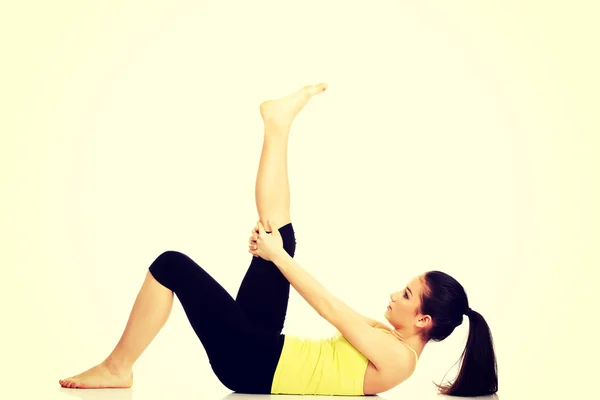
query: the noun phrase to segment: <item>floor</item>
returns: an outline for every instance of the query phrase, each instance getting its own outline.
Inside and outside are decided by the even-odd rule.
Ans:
[[[340,399],[340,396],[311,396],[289,395],[255,395],[234,393],[223,386],[210,384],[201,386],[190,384],[173,385],[169,386],[158,384],[150,378],[142,382],[135,383],[131,389],[68,389],[55,385],[49,384],[43,388],[38,386],[40,397],[49,400],[59,399],[64,400],[72,400],[76,399],[87,400],[127,400],[190,399],[233,400],[244,400],[248,399],[257,400],[276,399],[295,400],[320,399],[331,398]],[[369,396],[368,398],[385,400],[406,399],[417,399],[421,400],[446,398],[451,399],[463,399],[459,397],[440,396],[429,390],[404,390],[398,388],[376,396]],[[343,400],[360,399],[365,399],[365,396],[343,396]],[[469,399],[484,399],[497,400],[501,397],[497,395]]]
[[[75,398],[83,400],[135,400],[142,399],[146,400],[179,398],[177,399],[188,399],[243,400],[249,399],[258,400],[275,399],[298,400],[333,398],[339,399],[341,396],[311,396],[289,395],[261,395],[239,394],[218,388],[165,388],[161,390],[157,390],[151,386],[144,387],[136,387],[129,389],[107,389],[87,390],[69,389],[61,388],[53,390],[49,390],[46,394],[45,399],[62,399],[71,400]],[[415,397],[405,394],[396,393],[396,395],[390,394],[386,394],[375,396],[369,396],[368,398],[385,400],[404,399],[413,399],[417,398],[421,400],[446,398],[448,396],[438,396],[434,394],[427,396],[421,396]],[[497,400],[500,396],[487,396],[469,399],[484,399]],[[343,399],[363,399],[366,397],[356,396],[343,396]],[[452,397],[452,399],[463,399],[459,397]]]

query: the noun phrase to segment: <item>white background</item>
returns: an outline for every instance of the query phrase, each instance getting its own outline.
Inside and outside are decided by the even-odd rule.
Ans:
[[[434,268],[449,273],[465,286],[471,306],[487,319],[493,334],[499,370],[499,397],[506,399],[545,394],[585,393],[594,382],[598,352],[595,335],[599,230],[598,195],[598,70],[596,12],[581,2],[517,2],[405,3],[397,1],[177,1],[104,1],[12,2],[0,6],[2,182],[1,245],[3,390],[23,398],[36,389],[44,398],[172,398],[222,398],[230,393],[213,374],[204,351],[177,300],[170,319],[134,367],[134,389],[109,392],[61,389],[58,380],[85,370],[103,360],[118,342],[149,264],[166,249],[187,253],[234,296],[250,261],[247,238],[258,218],[253,193],[263,134],[259,104],[316,83],[328,83],[327,92],[312,99],[294,122],[288,146],[292,220],[297,234],[296,260],[334,294],[362,313],[383,320],[390,293],[405,286],[413,276]],[[434,397],[436,382],[454,378],[468,330],[468,319],[447,340],[427,346],[413,377],[380,397],[387,399]],[[335,331],[293,290],[284,333],[310,337],[326,337]]]

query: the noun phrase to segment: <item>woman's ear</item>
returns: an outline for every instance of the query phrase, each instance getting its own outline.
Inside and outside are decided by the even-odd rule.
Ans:
[[[418,328],[425,328],[432,324],[432,320],[430,316],[428,315],[421,315],[416,324]]]

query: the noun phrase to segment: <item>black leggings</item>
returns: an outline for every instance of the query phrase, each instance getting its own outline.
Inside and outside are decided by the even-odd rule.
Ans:
[[[283,346],[284,338],[282,331],[287,310],[290,288],[290,284],[274,263],[254,256],[243,280],[235,301],[228,292],[201,267],[186,255],[176,251],[165,251],[149,266],[149,271],[157,281],[174,292],[180,301],[191,325],[199,338],[207,354],[212,369],[221,382],[232,391],[256,394],[270,394],[272,381]],[[294,231],[291,222],[279,228],[283,241],[283,247],[290,256],[294,256],[296,244]]]

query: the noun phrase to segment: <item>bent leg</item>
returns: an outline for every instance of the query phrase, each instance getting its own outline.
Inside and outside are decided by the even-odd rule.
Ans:
[[[226,290],[200,266],[185,254],[174,251],[164,252],[148,269],[160,284],[173,291],[180,301],[188,319],[206,352],[213,370],[221,382],[231,390],[265,394],[269,393],[273,375],[283,346],[283,337],[263,329],[251,321],[246,314]]]
[[[145,279],[135,301],[123,334],[115,348],[107,358],[123,367],[131,369],[136,361],[162,328],[166,322],[172,310],[173,298],[173,292],[156,281],[148,270]]]
[[[136,298],[124,331],[117,345],[103,362],[77,375],[59,381],[61,386],[69,388],[124,388],[131,387],[133,383],[133,375],[132,371],[133,365],[164,325],[171,313],[173,301],[173,292],[156,281],[148,270],[145,279]]]

